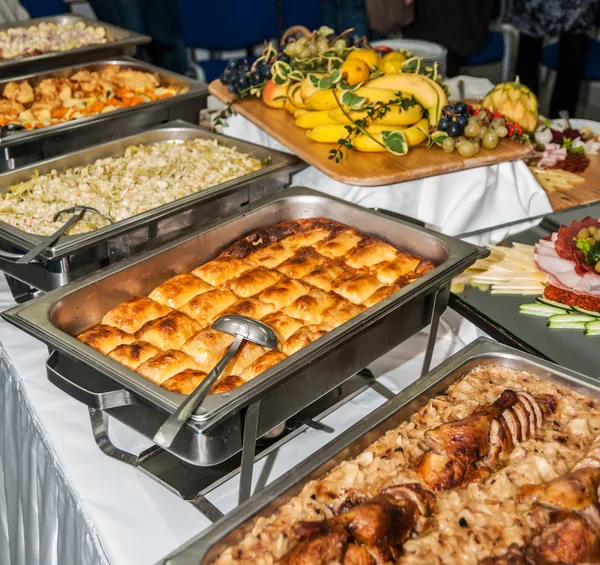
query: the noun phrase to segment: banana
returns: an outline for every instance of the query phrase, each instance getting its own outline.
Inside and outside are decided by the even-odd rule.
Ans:
[[[307,130],[306,134],[308,138],[314,141],[322,143],[337,143],[340,139],[345,138],[348,133],[344,125],[337,123],[333,124],[325,125],[320,125],[309,130]]]
[[[296,126],[305,129],[311,129],[320,126],[332,124],[339,124],[334,119],[330,118],[327,111],[309,111],[297,117],[295,121]]]
[[[400,106],[391,106],[389,111],[382,117],[372,122],[373,125],[409,126],[414,124],[422,118],[423,114],[423,110],[420,105],[410,106],[407,110],[403,110]],[[350,117],[350,119],[345,115],[341,108],[337,108],[329,111],[329,116],[333,119],[343,124],[352,125],[354,120],[363,119],[367,116],[366,111],[353,111],[347,112]]]
[[[374,79],[368,83],[369,87],[390,89],[396,92],[400,91],[406,94],[414,96],[415,100],[425,108],[429,112],[430,123],[437,124],[441,116],[442,109],[447,103],[447,96],[441,87],[434,81],[425,76],[414,74],[402,73],[400,74],[390,74]]]
[[[329,89],[324,90],[318,90],[305,99],[304,100],[307,109],[321,111],[330,110],[338,107],[338,103],[336,99],[336,95],[333,90]],[[337,95],[339,100],[339,92]]]
[[[300,93],[302,85],[302,83],[296,83],[291,86],[289,90],[288,95],[291,101],[297,109],[298,108],[305,109],[306,107]]]
[[[382,134],[383,131],[390,131],[390,127],[380,126],[371,126],[366,129],[377,141],[364,134],[359,134],[353,139],[352,143],[356,150],[367,152],[382,152],[387,150],[379,143],[383,143]],[[424,118],[412,126],[407,128],[396,128],[404,133],[407,143],[409,147],[414,147],[426,140],[429,126],[428,118]]]
[[[303,108],[297,108],[294,112],[294,118],[298,118],[300,116],[309,112],[310,111]]]
[[[314,76],[318,78],[322,78],[326,73],[309,73],[304,79],[301,84],[300,92],[299,93],[302,99],[302,100],[306,101],[311,95],[319,90],[318,88],[313,85],[311,79],[310,81],[310,76]]]
[[[369,86],[361,86],[353,92],[359,96],[366,97],[368,103],[380,102],[387,103],[397,97],[396,91],[390,89],[380,88],[373,88]]]

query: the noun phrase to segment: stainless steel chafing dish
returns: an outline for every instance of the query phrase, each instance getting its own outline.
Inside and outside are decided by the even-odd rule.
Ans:
[[[0,221],[0,270],[34,288],[46,291],[56,288],[116,261],[143,251],[157,247],[192,230],[215,223],[218,219],[246,209],[260,198],[289,184],[291,174],[301,166],[300,161],[293,156],[237,140],[180,121],[176,121],[146,132],[40,163],[13,172],[0,175],[0,191],[6,191],[11,186],[30,178],[35,171],[44,174],[52,170],[62,170],[92,163],[98,159],[121,155],[129,145],[202,138],[215,140],[258,158],[266,164],[263,169],[175,201],[89,233],[62,237],[42,254],[39,262],[21,265],[13,262],[41,242],[43,237],[27,233]]]
[[[5,319],[45,342],[54,352],[48,363],[49,378],[63,390],[89,405],[101,409],[151,438],[165,418],[182,400],[182,396],[160,387],[80,342],[73,336],[99,322],[106,311],[130,297],[147,294],[158,284],[176,274],[185,272],[215,257],[221,250],[257,228],[292,219],[316,217],[326,217],[381,237],[395,245],[434,262],[437,267],[417,280],[233,391],[208,397],[191,418],[170,449],[173,454],[195,465],[207,466],[217,464],[241,450],[244,411],[260,410],[258,421],[259,438],[429,324],[435,311],[447,307],[450,279],[487,252],[472,245],[304,188],[293,188],[264,199],[250,211],[210,230],[193,234],[142,257],[130,259],[3,314]]]
[[[74,14],[64,14],[55,16],[38,18],[22,21],[10,22],[0,25],[0,32],[13,28],[37,26],[42,23],[52,23],[57,25],[74,24],[81,22],[91,26],[102,27],[106,30],[108,41],[103,44],[86,46],[67,51],[46,53],[15,59],[0,59],[0,78],[10,77],[25,72],[31,73],[59,66],[79,63],[96,59],[124,55],[133,55],[137,46],[151,42],[150,37],[117,27],[113,25]]]
[[[246,534],[250,532],[260,517],[268,517],[279,507],[300,493],[306,483],[322,476],[343,461],[357,456],[370,445],[390,430],[395,428],[426,404],[432,398],[442,393],[451,385],[476,367],[483,364],[494,364],[516,370],[528,371],[548,381],[559,384],[594,398],[600,399],[600,385],[596,380],[484,338],[480,338],[447,360],[427,375],[415,382],[375,411],[315,453],[308,459],[275,481],[217,523],[162,561],[162,565],[208,565],[225,549],[240,542]]]
[[[178,119],[197,124],[200,110],[206,107],[207,86],[197,81],[128,57],[119,57],[47,71],[43,73],[35,73],[11,78],[15,81],[27,80],[34,85],[46,78],[68,77],[80,70],[100,71],[108,66],[121,66],[122,68],[157,74],[163,86],[188,87],[188,91],[170,98],[154,101],[127,108],[122,108],[108,113],[98,114],[38,129],[12,132],[0,140],[0,172],[14,169],[41,160],[61,155],[100,143],[141,132],[159,124]],[[9,80],[2,80],[0,84],[0,92],[2,92]]]

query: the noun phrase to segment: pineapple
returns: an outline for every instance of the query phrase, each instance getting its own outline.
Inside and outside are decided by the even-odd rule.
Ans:
[[[536,129],[538,121],[538,100],[530,88],[520,83],[518,77],[514,82],[502,83],[495,86],[485,97],[483,101],[482,106],[493,113],[499,112],[509,120],[516,123],[523,128],[523,131],[531,133]]]

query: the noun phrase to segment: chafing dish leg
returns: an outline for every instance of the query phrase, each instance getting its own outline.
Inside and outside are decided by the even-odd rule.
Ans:
[[[430,370],[433,353],[435,347],[439,325],[439,321],[442,314],[446,308],[449,298],[450,284],[438,288],[434,297],[434,302],[432,310],[432,318],[430,324],[430,330],[421,373],[421,376],[425,375]]]
[[[20,304],[34,298],[34,293],[37,291],[30,286],[6,274],[5,273],[5,277],[12,295],[15,301]]]
[[[105,454],[135,467],[138,461],[138,456],[122,450],[114,445],[111,441],[108,435],[108,422],[102,410],[90,407],[88,407],[93,435],[96,442],[101,451]]]
[[[243,441],[239,488],[238,504],[241,504],[251,497],[253,468],[256,446],[258,423],[260,411],[260,399],[247,408],[244,421]]]

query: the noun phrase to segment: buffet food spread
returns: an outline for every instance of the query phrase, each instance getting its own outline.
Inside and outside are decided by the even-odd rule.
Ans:
[[[77,22],[55,23],[51,21],[46,22],[42,21],[37,25],[22,27],[18,26],[0,30],[0,60],[7,60],[55,52],[66,51],[92,45],[105,44],[109,39],[105,28],[101,26],[95,26],[89,25],[82,21]]]
[[[0,220],[28,233],[50,235],[64,223],[64,218],[53,219],[56,213],[84,202],[95,208],[113,222],[117,222],[203,190],[261,169],[264,165],[258,159],[209,139],[191,139],[183,141],[161,142],[127,147],[122,156],[99,159],[91,165],[81,166],[59,172],[55,170],[43,175],[36,173],[29,179],[12,186],[0,197]],[[96,214],[88,214],[66,234],[71,235],[90,232],[108,224],[108,219]]]
[[[216,394],[238,387],[400,289],[433,269],[433,262],[412,255],[373,236],[326,218],[316,218],[284,222],[258,230],[232,245],[217,258],[194,269],[191,273],[178,275],[162,283],[145,297],[134,297],[105,314],[100,324],[80,334],[78,339],[168,390],[189,395],[225,353],[233,341],[234,337],[213,329],[209,325],[218,317],[229,314],[238,314],[261,320],[275,331],[279,341],[279,351],[269,351],[248,341],[243,345],[211,391]]]
[[[581,563],[599,559],[600,545],[595,522],[596,489],[599,483],[600,446],[597,442],[600,425],[596,400],[527,373],[496,365],[480,364],[396,428],[391,430],[356,457],[343,462],[324,476],[305,485],[300,494],[265,518],[260,518],[241,542],[221,552],[214,565],[241,563],[304,565],[335,563],[487,563]],[[578,485],[583,485],[577,496],[571,495]]]
[[[109,112],[175,96],[187,92],[187,87],[178,87],[161,84],[160,77],[156,74],[133,69],[123,68],[117,65],[108,65],[100,71],[81,70],[65,78],[46,78],[35,84],[26,79],[20,82],[12,81],[5,85],[0,100],[0,125],[18,124],[27,129],[37,129],[103,113]]]

